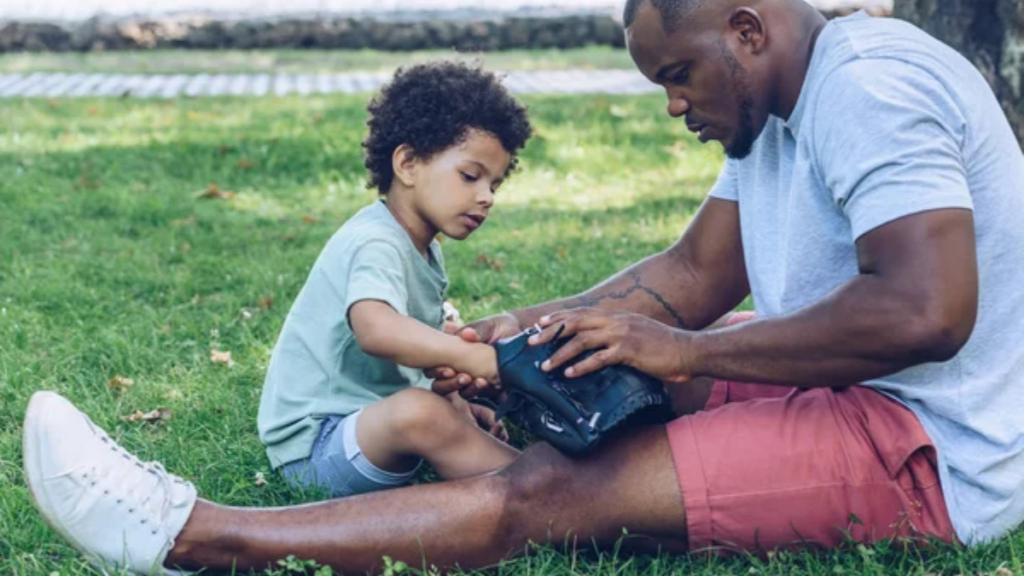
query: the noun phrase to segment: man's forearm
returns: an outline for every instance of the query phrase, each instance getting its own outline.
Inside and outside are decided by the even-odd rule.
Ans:
[[[691,371],[697,376],[709,376],[717,379],[811,387],[837,387],[883,377],[917,364],[945,360],[957,351],[966,339],[963,330],[951,330],[938,319],[939,315],[915,305],[912,294],[895,292],[874,276],[859,276],[820,302],[789,316],[755,320],[731,327],[693,335]]]
[[[746,282],[720,282],[724,286],[740,284],[732,289],[717,289],[707,285],[715,283],[712,279],[700,277],[684,259],[666,251],[641,261],[582,294],[511,312],[518,319],[521,326],[528,326],[537,322],[544,315],[572,308],[589,307],[627,310],[653,318],[670,326],[693,330],[703,328],[731,309],[747,295]]]

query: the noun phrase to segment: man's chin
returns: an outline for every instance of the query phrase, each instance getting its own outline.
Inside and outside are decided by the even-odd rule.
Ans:
[[[736,160],[741,160],[749,156],[752,151],[753,141],[739,141],[733,140],[728,142],[724,141],[721,142],[725,153],[728,158]]]

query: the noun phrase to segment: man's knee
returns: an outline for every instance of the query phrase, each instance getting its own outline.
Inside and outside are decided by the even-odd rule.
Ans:
[[[536,540],[539,524],[550,527],[564,500],[563,496],[573,487],[574,463],[547,444],[534,444],[513,463],[497,474],[502,480],[504,509],[502,530],[512,547],[520,547],[530,540]]]

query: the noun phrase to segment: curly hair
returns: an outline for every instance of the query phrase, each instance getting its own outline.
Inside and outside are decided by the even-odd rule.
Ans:
[[[377,188],[383,195],[389,191],[394,177],[392,159],[395,149],[403,144],[409,144],[417,158],[428,160],[435,154],[462,143],[473,129],[493,134],[512,158],[505,176],[509,175],[518,165],[517,155],[531,135],[532,131],[525,108],[513,98],[495,75],[476,66],[460,62],[440,61],[399,69],[394,76],[368,104],[368,136],[362,144],[368,176],[367,188]]]

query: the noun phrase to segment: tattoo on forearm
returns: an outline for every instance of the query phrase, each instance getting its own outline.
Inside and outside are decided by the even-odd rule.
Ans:
[[[666,300],[662,295],[655,290],[643,284],[641,277],[638,272],[632,271],[628,273],[633,281],[633,285],[621,292],[615,292],[583,297],[578,302],[584,306],[591,307],[597,306],[601,301],[609,299],[618,300],[623,300],[627,298],[635,292],[640,291],[645,293],[654,298],[671,317],[678,327],[686,329],[688,325],[683,318]]]

